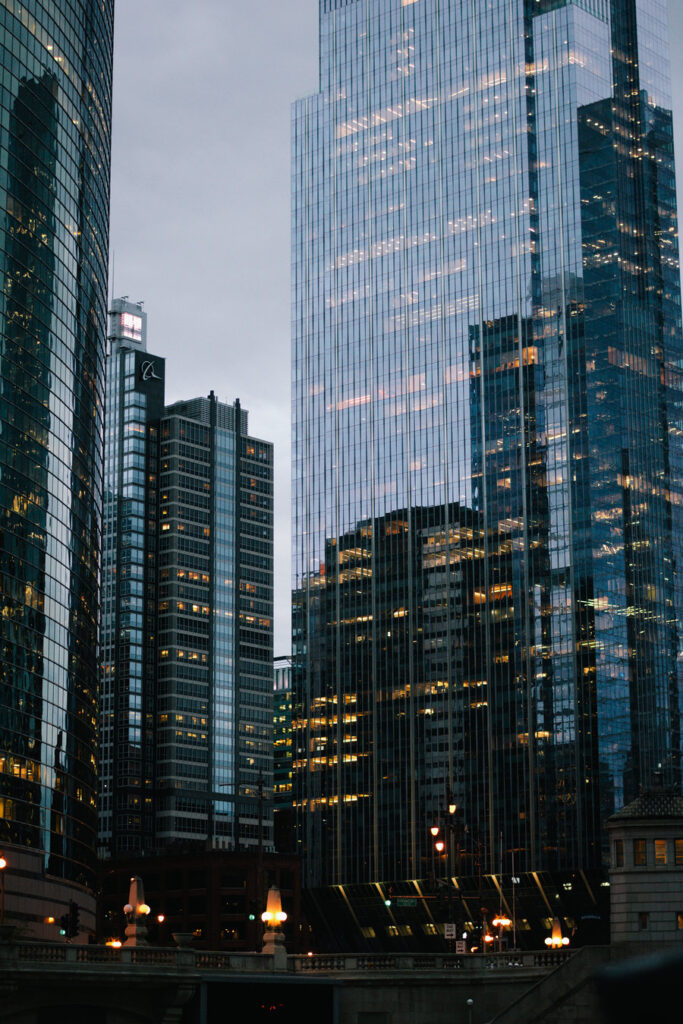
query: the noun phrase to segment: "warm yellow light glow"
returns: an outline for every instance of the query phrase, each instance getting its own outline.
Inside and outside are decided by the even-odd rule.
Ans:
[[[150,915],[151,909],[148,904],[143,903],[138,905],[137,910],[138,915],[145,916]]]
[[[432,826],[430,829],[431,835],[435,837],[438,836],[439,832],[440,831],[439,826]]]
[[[508,927],[512,924],[512,920],[503,915],[500,915],[493,920],[492,923],[494,927]]]
[[[49,916],[45,918],[45,923],[50,924],[54,924],[55,920],[54,916]]]
[[[569,937],[562,937],[561,925],[559,920],[556,916],[553,921],[552,934],[544,940],[547,947],[558,948],[569,945]]]
[[[487,943],[490,943],[494,941],[494,936],[490,934],[485,934],[483,937],[483,941]]]
[[[111,939],[106,941],[106,946],[114,948],[121,948],[122,944],[120,940],[115,939]]]
[[[165,916],[164,914],[160,914],[158,915],[157,916],[157,921],[160,925],[161,924],[165,921]]]
[[[287,914],[282,910],[282,906],[280,892],[276,886],[272,886],[268,892],[267,906],[261,917],[262,921],[269,927],[275,927],[287,920]]]
[[[6,868],[8,863],[4,855],[0,854],[0,870],[2,870]]]
[[[435,844],[435,848],[439,853],[443,852],[445,848],[445,844],[443,840],[438,840]]]

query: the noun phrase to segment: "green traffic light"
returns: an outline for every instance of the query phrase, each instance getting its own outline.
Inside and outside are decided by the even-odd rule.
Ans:
[[[255,914],[251,913],[250,913],[248,917],[248,918],[250,921],[254,921],[255,919]]]

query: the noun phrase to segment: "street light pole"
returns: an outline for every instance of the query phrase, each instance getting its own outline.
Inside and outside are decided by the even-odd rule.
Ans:
[[[513,948],[517,950],[517,937],[516,914],[516,887],[520,880],[518,876],[515,875],[514,848],[513,847],[512,854],[512,911],[513,933]]]

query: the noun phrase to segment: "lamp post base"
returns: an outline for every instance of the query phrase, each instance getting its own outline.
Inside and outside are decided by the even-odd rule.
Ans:
[[[285,943],[284,935],[280,929],[266,928],[263,940],[262,953],[273,957],[273,961],[272,966],[273,970],[279,971],[287,969],[287,954]]]

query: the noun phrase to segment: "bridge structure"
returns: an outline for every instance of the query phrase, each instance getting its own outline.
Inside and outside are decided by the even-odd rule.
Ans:
[[[331,1024],[565,1024],[602,1020],[594,977],[609,964],[654,951],[652,943],[629,943],[571,949],[456,955],[425,954],[291,955],[197,950],[189,945],[190,936],[176,937],[184,943],[175,948],[142,946],[114,948],[106,946],[32,942],[11,936],[0,925],[0,1024],[224,1024],[228,1021]]]
[[[288,1022],[314,1020],[316,1024],[478,1024],[491,1021],[577,955],[567,950],[471,955],[284,955],[281,959],[267,954],[214,952],[193,949],[188,945],[175,948],[125,947],[30,942],[6,937],[0,944],[0,1022],[15,1024],[215,1024],[229,1020]]]

